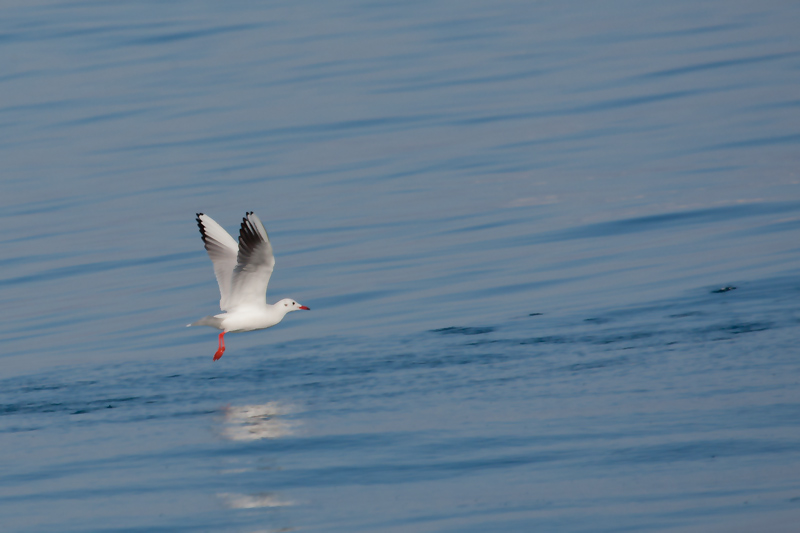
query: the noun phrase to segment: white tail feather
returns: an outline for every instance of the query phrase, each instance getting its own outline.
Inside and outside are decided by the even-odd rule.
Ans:
[[[187,325],[187,327],[196,326],[210,326],[221,330],[222,319],[218,317],[214,316],[206,316],[192,323]]]

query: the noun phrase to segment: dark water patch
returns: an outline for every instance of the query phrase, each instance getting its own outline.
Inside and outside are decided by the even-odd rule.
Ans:
[[[719,222],[746,217],[769,215],[796,211],[800,210],[800,204],[789,202],[765,202],[677,212],[640,217],[589,225],[565,231],[552,235],[562,239],[606,237],[679,226],[680,225]]]
[[[710,89],[694,89],[692,90],[672,91],[649,94],[649,95],[611,99],[588,105],[578,106],[552,113],[555,115],[565,115],[601,112],[616,110],[679,99],[682,99],[703,94],[718,92]]]
[[[50,391],[59,390],[69,386],[65,384],[36,384],[28,386],[22,386],[17,390],[21,393],[25,393],[45,391]],[[95,382],[88,382],[84,384],[90,384]]]
[[[499,228],[520,223],[516,220],[505,220],[503,221],[499,221],[474,225],[467,227],[462,227],[445,231],[444,234],[472,233],[473,232]]]
[[[698,330],[698,332],[705,333],[714,333],[718,332],[725,333],[729,333],[733,335],[765,331],[773,329],[774,324],[769,322],[742,322],[738,323],[714,325]]]
[[[550,345],[583,344],[606,345],[625,342],[638,341],[655,337],[661,336],[664,332],[644,331],[635,331],[631,332],[610,332],[604,335],[591,335],[587,334],[565,335],[549,335],[521,338],[511,338],[476,341],[470,345],[498,344],[505,345],[518,345],[522,346],[531,345]]]
[[[654,337],[660,334],[660,332],[648,331],[637,331],[639,332],[617,333],[613,333],[608,335],[598,336],[587,336],[580,339],[582,342],[586,342],[603,345],[625,342],[637,341]]]
[[[117,42],[117,45],[129,45],[133,46],[146,45],[160,45],[180,41],[199,39],[227,33],[238,32],[262,28],[266,25],[260,23],[256,24],[251,23],[249,24],[240,24],[224,26],[216,26],[193,30],[167,32],[149,36],[132,39],[122,42]]]
[[[504,340],[499,342],[504,342],[521,345],[554,344],[558,345],[563,344],[567,344],[575,342],[575,337],[563,335],[548,335],[546,336],[540,336],[528,338],[509,340]]]
[[[651,40],[658,40],[665,39],[671,42],[671,39],[677,37],[684,37],[731,32],[731,30],[742,30],[751,27],[752,23],[735,23],[712,24],[697,26],[692,26],[688,24],[675,28],[671,28],[666,30],[655,30],[647,32],[635,31],[617,32],[593,34],[581,40],[586,43],[594,45],[600,43],[604,44],[625,43],[637,42],[641,43]]]
[[[0,264],[3,268],[16,266],[19,265],[45,263],[50,261],[60,256],[62,260],[71,258],[81,255],[78,253],[74,253],[70,255],[62,253],[58,254],[33,254],[24,256],[0,259]]]
[[[777,325],[766,322],[751,322],[747,323],[741,322],[733,322],[731,323],[721,323],[706,325],[689,329],[685,333],[687,340],[698,342],[706,340],[718,341],[723,340],[730,340],[733,336],[750,333],[755,333],[772,329]]]
[[[12,426],[4,427],[0,428],[0,433],[21,433],[32,432],[39,431],[45,427],[40,425],[36,425],[34,426]]]
[[[528,70],[499,74],[483,76],[476,76],[468,78],[461,78],[410,84],[393,84],[392,86],[380,89],[373,89],[371,92],[375,94],[385,94],[422,91],[432,89],[436,89],[448,87],[478,84],[489,84],[498,83],[506,81],[521,80],[538,77],[553,72],[554,69],[530,69]]]
[[[43,414],[69,410],[63,403],[57,402],[39,402],[37,403],[0,404],[0,414],[6,415],[9,414],[34,414],[41,413]]]
[[[309,74],[286,77],[286,78],[269,82],[263,85],[268,87],[291,86],[298,83],[319,82],[327,82],[338,79],[350,77],[348,76],[367,74],[371,72],[370,67],[361,67],[359,68],[350,68],[348,69],[340,68],[335,72],[320,72],[313,74]]]
[[[673,91],[650,94],[650,95],[612,99],[590,104],[530,112],[497,114],[464,119],[457,119],[449,121],[452,126],[471,126],[484,125],[501,122],[508,122],[550,117],[578,115],[610,111],[679,99],[710,93],[718,92],[710,89],[694,89],[696,90]]]
[[[548,336],[526,337],[515,337],[499,339],[483,339],[471,341],[465,345],[470,346],[482,346],[491,345],[514,346],[541,345],[560,345],[569,344],[577,342],[576,337],[565,335],[546,335]]]
[[[796,52],[787,52],[785,53],[767,54],[756,56],[741,58],[737,58],[706,62],[669,69],[660,70],[637,76],[634,78],[643,80],[663,78],[712,70],[766,62],[798,56]]]
[[[146,108],[98,114],[65,121],[57,126],[64,127],[79,126],[99,123],[109,121],[114,121],[131,117],[150,111],[152,109]]]
[[[588,224],[562,230],[539,232],[488,241],[483,245],[491,249],[569,241],[580,239],[599,239],[655,231],[676,231],[680,228],[701,225],[721,224],[733,220],[772,216],[800,211],[800,204],[793,202],[755,202],[749,203],[702,209],[688,210]],[[566,281],[572,281],[580,278],[571,278]]]
[[[0,415],[29,415],[58,413],[65,414],[84,414],[106,409],[121,407],[124,403],[131,402],[136,405],[163,403],[163,397],[157,397],[145,401],[138,397],[127,398],[75,399],[60,401],[34,401],[4,404],[0,404]],[[71,395],[75,396],[74,390]]]
[[[601,317],[592,317],[594,318],[590,318],[584,319],[584,322],[592,324],[601,325],[609,323],[612,319]]]
[[[772,439],[767,440],[747,439],[698,439],[691,442],[663,444],[637,447],[616,452],[615,462],[632,463],[671,463],[685,461],[706,461],[718,458],[743,457],[766,454],[778,454],[792,450],[797,450],[800,441]]]
[[[791,133],[793,134],[755,137],[738,141],[709,145],[698,149],[704,151],[709,151],[732,150],[746,148],[756,148],[768,146],[777,146],[787,144],[796,144],[800,143],[800,133]]]
[[[689,311],[680,313],[668,315],[668,318],[674,318],[672,319],[683,318],[696,317],[705,316],[706,313],[698,311]]]
[[[732,286],[725,286],[711,291],[711,293],[716,294],[728,292],[736,289],[738,287]]]
[[[492,327],[447,327],[430,331],[444,335],[480,335],[490,333],[496,330]]]
[[[86,100],[82,98],[73,98],[67,99],[63,98],[61,99],[52,99],[29,104],[11,105],[0,108],[0,113],[19,113],[23,114],[35,111],[53,111],[68,108],[76,108],[86,104]]]
[[[16,31],[5,34],[10,40],[21,42],[28,41],[41,41],[63,39],[81,38],[99,35],[115,34],[129,32],[139,33],[144,31],[171,26],[168,22],[155,21],[150,23],[132,23],[128,24],[112,23],[107,23],[100,25],[96,25],[76,27],[66,27],[62,24],[42,26],[23,25],[17,26]],[[72,2],[72,7],[77,7],[80,3]]]
[[[527,147],[556,145],[557,146],[567,142],[571,143],[596,139],[609,136],[617,136],[631,133],[630,129],[625,129],[617,127],[603,127],[590,130],[585,130],[574,133],[556,136],[550,134],[545,137],[521,141],[517,141],[499,146],[496,148],[506,150]],[[557,200],[553,197],[553,201]]]
[[[629,362],[628,357],[619,357],[617,358],[602,359],[581,363],[576,363],[562,368],[571,372],[578,372],[590,370],[595,370],[628,364]]]

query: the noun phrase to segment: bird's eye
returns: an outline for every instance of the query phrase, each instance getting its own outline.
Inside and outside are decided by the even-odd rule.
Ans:
[[[296,302],[293,302],[293,305],[297,305]]]

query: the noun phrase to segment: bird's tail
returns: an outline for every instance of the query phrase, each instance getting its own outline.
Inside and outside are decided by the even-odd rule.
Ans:
[[[187,327],[196,326],[210,326],[216,328],[221,329],[222,319],[218,317],[214,316],[206,316],[190,324],[187,324]]]

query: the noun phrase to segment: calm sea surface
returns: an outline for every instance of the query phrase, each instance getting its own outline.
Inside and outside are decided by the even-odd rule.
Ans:
[[[784,1],[478,1],[372,2],[50,1],[8,0],[0,8],[0,531],[30,533],[137,532],[795,532],[800,515],[800,3]],[[218,309],[218,290],[193,217],[202,210],[233,232],[247,210],[257,211],[269,230],[278,261],[267,299],[290,297],[311,307],[267,331],[229,335],[225,357],[215,363],[216,331],[183,326]]]

